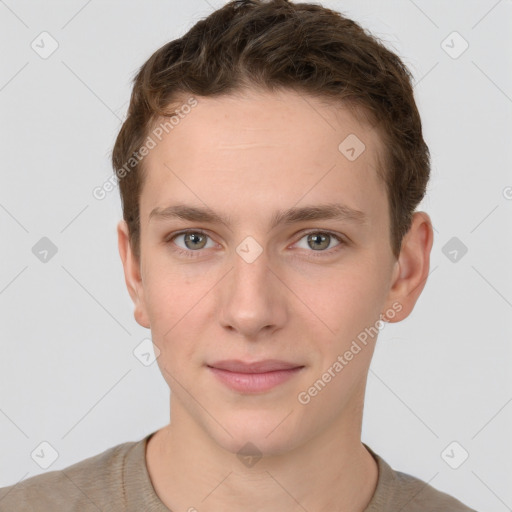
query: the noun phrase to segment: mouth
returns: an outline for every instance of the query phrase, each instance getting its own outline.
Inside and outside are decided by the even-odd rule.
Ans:
[[[210,371],[226,386],[235,391],[243,393],[260,393],[268,391],[279,385],[283,384],[301,371],[304,366],[298,364],[277,360],[267,360],[250,363],[238,360],[227,360],[223,361],[219,361],[207,366]]]

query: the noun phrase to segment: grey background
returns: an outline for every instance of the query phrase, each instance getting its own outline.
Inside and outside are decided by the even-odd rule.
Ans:
[[[110,151],[124,116],[135,70],[160,46],[179,35],[224,2],[211,0],[171,1],[46,1],[0,0],[0,113],[1,117],[0,256],[0,487],[46,471],[60,469],[117,444],[139,439],[169,422],[169,391],[155,363],[146,367],[132,352],[151,333],[134,322],[132,304],[125,287],[114,228],[122,213],[117,188],[100,202],[91,191],[111,176]],[[430,214],[436,231],[429,280],[413,314],[402,323],[386,325],[380,335],[369,378],[362,439],[395,468],[417,476],[478,510],[512,511],[512,403],[511,350],[512,319],[512,176],[511,172],[512,82],[511,0],[451,1],[323,1],[322,4],[347,13],[398,52],[414,74],[417,99],[432,155],[433,175],[422,209]],[[56,254],[40,262],[31,249],[45,236],[58,248]],[[441,454],[452,441],[459,443],[449,454],[453,462],[465,449],[470,457],[457,469],[450,468]],[[49,50],[51,39],[40,40],[46,30],[60,45],[46,60],[30,47],[33,41]],[[454,262],[448,258],[453,236],[467,247],[467,253]],[[53,452],[43,442],[47,441],[59,456],[46,470],[40,466]],[[465,43],[452,32],[457,31],[470,46],[455,59]]]

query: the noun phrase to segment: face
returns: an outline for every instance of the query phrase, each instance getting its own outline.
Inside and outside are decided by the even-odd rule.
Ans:
[[[219,445],[235,453],[249,441],[266,453],[284,453],[329,430],[359,436],[364,388],[382,314],[393,312],[393,322],[408,314],[419,291],[405,298],[408,289],[401,277],[400,264],[391,253],[388,203],[384,185],[377,175],[377,153],[382,150],[378,133],[359,121],[346,109],[322,104],[316,99],[291,92],[269,93],[253,92],[213,99],[197,97],[198,103],[157,145],[144,160],[147,174],[140,201],[141,235],[141,261],[135,261],[127,243],[126,224],[119,224],[119,242],[128,287],[135,303],[135,317],[140,324],[151,329],[153,342],[160,352],[157,362],[171,390],[171,421],[192,424]],[[295,369],[246,376],[220,369],[219,361],[234,360],[250,363],[277,359]]]

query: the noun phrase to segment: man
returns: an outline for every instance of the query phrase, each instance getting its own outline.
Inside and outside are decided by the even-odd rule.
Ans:
[[[161,372],[171,390],[171,423],[137,442],[119,445],[65,469],[37,476],[1,491],[1,510],[36,510],[269,511],[378,511],[473,510],[411,475],[397,472],[360,440],[366,381],[378,333],[384,322],[397,322],[409,316],[427,280],[433,236],[429,215],[415,210],[425,193],[429,175],[429,157],[407,70],[397,57],[350,20],[319,5],[257,0],[231,2],[194,26],[185,36],[162,47],[142,66],[135,80],[128,116],[116,140],[112,160],[119,181],[124,218],[118,225],[119,249],[137,323],[151,330]]]

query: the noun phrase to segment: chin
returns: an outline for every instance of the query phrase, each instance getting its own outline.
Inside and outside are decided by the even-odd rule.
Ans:
[[[265,412],[260,410],[248,411],[237,410],[231,417],[217,418],[220,423],[224,426],[231,436],[223,428],[216,428],[214,436],[218,444],[226,450],[234,454],[253,450],[265,455],[279,455],[291,451],[302,443],[300,432],[296,432],[296,423],[291,419],[292,415],[288,417],[280,411]]]

